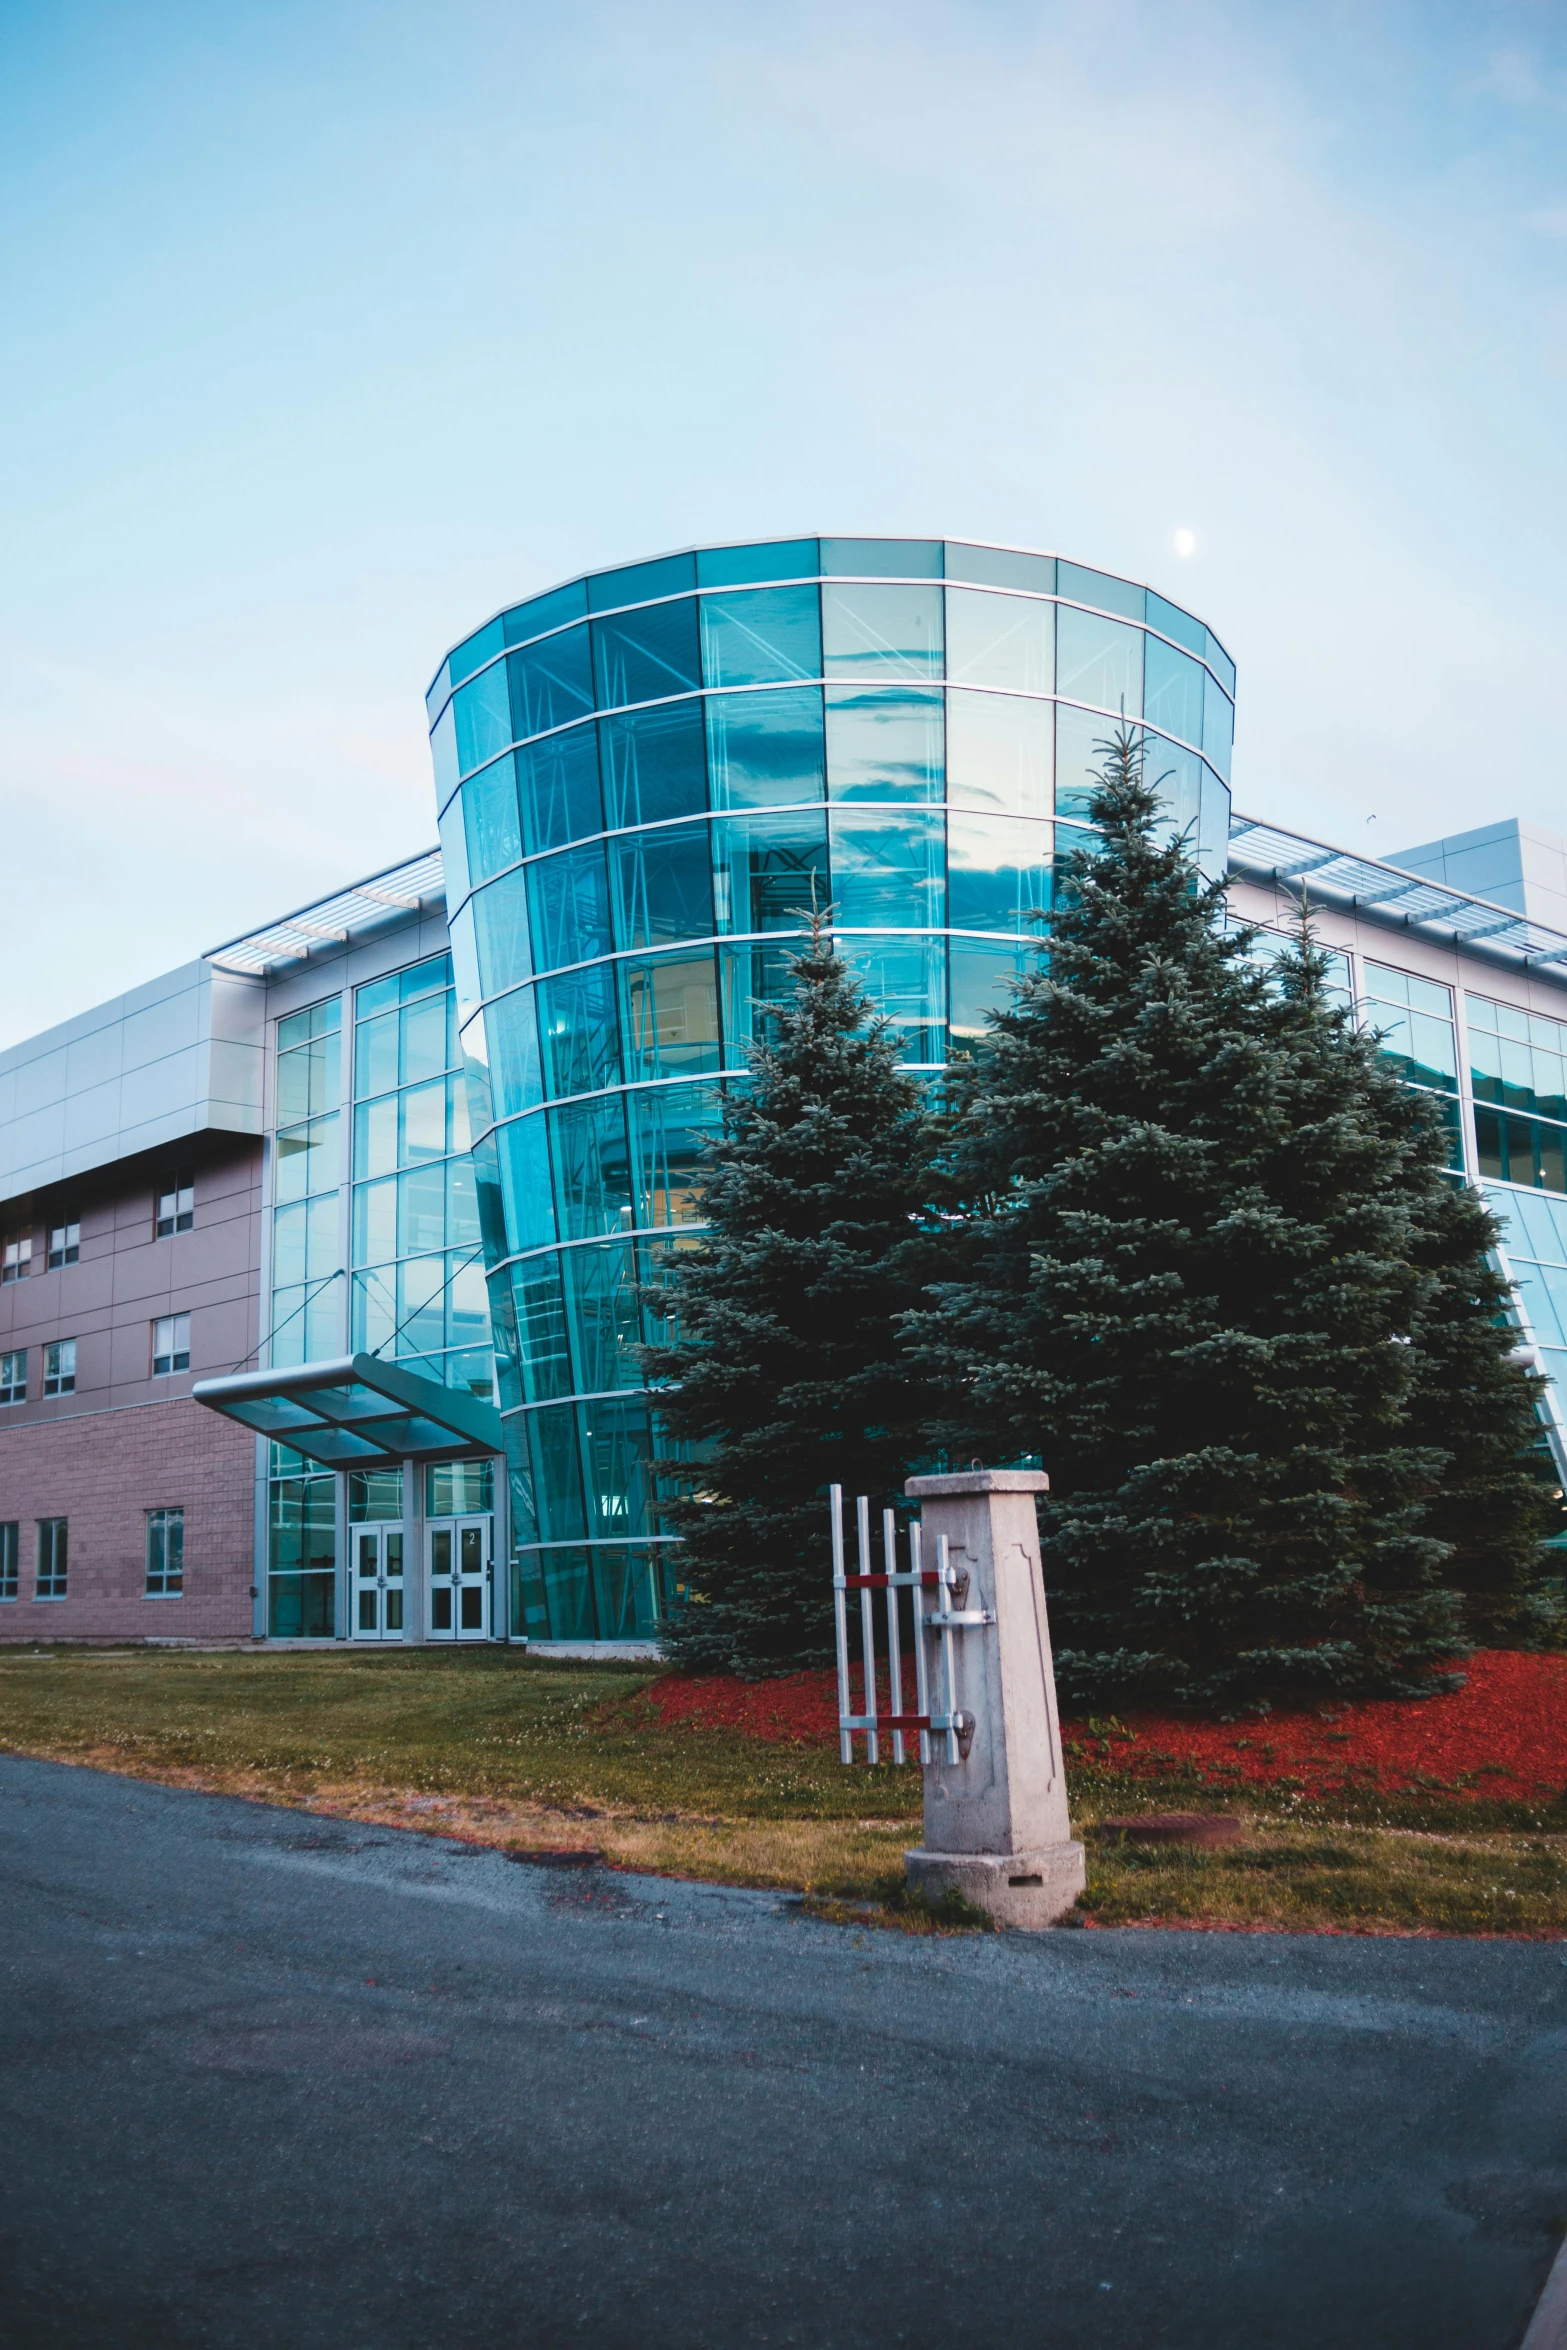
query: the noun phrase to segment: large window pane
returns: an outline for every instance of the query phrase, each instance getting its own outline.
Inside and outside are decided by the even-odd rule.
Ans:
[[[598,833],[603,827],[600,796],[597,728],[583,724],[520,750],[514,755],[524,840],[530,854]]]
[[[502,1119],[535,1107],[545,1098],[534,989],[523,988],[492,1003],[484,1015],[490,1060],[490,1083],[494,1116]]]
[[[455,724],[459,771],[466,773],[489,762],[505,749],[512,738],[511,713],[504,662],[498,662],[462,687],[453,698],[452,708]]]
[[[844,939],[844,958],[861,978],[878,1009],[888,1015],[898,1036],[900,1057],[906,1061],[931,1064],[945,1059],[945,944],[944,940],[901,937],[874,941]]]
[[[801,812],[737,815],[715,820],[712,827],[715,876],[715,919],[718,930],[733,933],[800,929],[813,902],[824,909],[829,902],[826,830],[824,814]]]
[[[999,930],[1037,937],[1050,904],[1050,826],[1017,818],[987,815],[960,815],[954,812],[948,818],[948,922],[953,929]]]
[[[821,569],[831,575],[900,579],[941,579],[943,549],[940,542],[905,539],[855,539],[836,538],[821,541]]]
[[[701,599],[703,679],[711,687],[756,685],[813,679],[821,676],[821,640],[818,593],[814,585],[705,596]]]
[[[503,616],[503,634],[507,645],[519,644],[585,615],[587,609],[586,584],[579,579],[510,609]]]
[[[374,1177],[395,1171],[398,1163],[398,1102],[395,1093],[359,1106],[355,1113],[354,1172],[356,1178]]]
[[[449,1066],[452,1042],[444,993],[404,1007],[400,1015],[400,1084],[416,1083],[441,1073]]]
[[[279,1133],[276,1140],[275,1197],[281,1203],[337,1188],[339,1180],[338,1117],[334,1114]]]
[[[660,1087],[628,1095],[635,1149],[637,1223],[647,1230],[694,1221],[700,1216],[700,1191],[708,1170],[705,1154],[708,1142],[722,1127],[721,1091],[717,1086]]]
[[[608,843],[616,942],[622,948],[644,947],[712,934],[711,850],[705,821],[684,826],[622,836]]]
[[[947,704],[946,796],[951,803],[967,808],[1043,817],[1051,812],[1052,733],[1053,709],[1049,702],[1024,700],[1015,696],[948,689]]]
[[[935,585],[829,585],[822,589],[824,674],[833,679],[885,679],[939,677],[942,667],[942,590]]]
[[[588,1239],[631,1229],[631,1185],[622,1097],[615,1095],[546,1112],[550,1133],[557,1213],[562,1239]]]
[[[542,1541],[581,1541],[585,1532],[577,1425],[575,1407],[567,1403],[524,1414],[534,1483],[533,1505]]]
[[[1211,677],[1207,677],[1205,685],[1202,749],[1205,757],[1226,781],[1230,781],[1234,718],[1233,704]]]
[[[531,976],[531,965],[527,886],[523,873],[515,872],[475,893],[471,906],[481,991],[485,997],[501,993]]]
[[[1064,606],[1059,611],[1057,654],[1058,693],[1071,701],[1095,704],[1105,710],[1135,718],[1141,715],[1143,631]]]
[[[478,1212],[476,1179],[471,1157],[464,1153],[452,1157],[444,1163],[446,1194],[446,1238],[449,1246],[467,1252],[481,1248],[482,1235]]]
[[[1037,956],[1021,945],[952,939],[949,956],[950,986],[949,1023],[950,1050],[955,1054],[971,1052],[984,1037],[991,1013],[1012,1008],[1014,984],[1039,964]]]
[[[1055,557],[949,541],[945,548],[945,578],[1001,588],[1018,588],[1049,597],[1056,592],[1056,561]]]
[[[823,797],[825,766],[821,691],[818,687],[770,692],[740,692],[710,696],[706,702],[711,800],[714,808],[782,806]]]
[[[1096,711],[1078,709],[1063,703],[1056,708],[1055,808],[1057,815],[1083,820],[1098,789],[1097,773],[1110,749],[1117,722]]]
[[[946,597],[946,674],[950,680],[1019,692],[1050,694],[1054,679],[1054,606],[1049,603],[949,586]]]
[[[832,888],[837,924],[844,929],[869,928],[919,929],[940,927],[943,922],[944,823],[939,811],[912,810],[857,816],[835,811],[831,821]]]
[[[542,983],[536,991],[546,1094],[555,1098],[596,1091],[621,1082],[613,966],[601,964]]]
[[[707,804],[702,709],[698,701],[645,711],[600,722],[605,822],[610,829],[656,823],[704,812]]]
[[[578,1406],[583,1428],[583,1451],[591,1534],[601,1541],[618,1535],[639,1536],[650,1532],[647,1464],[652,1444],[647,1406],[629,1400],[607,1399]]]
[[[1203,623],[1159,596],[1149,589],[1146,593],[1145,615],[1147,626],[1171,639],[1201,660],[1206,652],[1207,632]]]
[[[398,1253],[404,1255],[424,1254],[443,1248],[447,1239],[445,1224],[445,1167],[438,1162],[410,1170],[398,1179]]]
[[[694,690],[702,683],[695,598],[684,598],[592,622],[595,675],[600,709],[650,701]]]
[[[549,970],[587,960],[609,952],[612,944],[606,872],[602,848],[596,842],[546,857],[526,868],[531,937],[536,969]]]
[[[656,598],[676,595],[683,589],[694,587],[696,580],[695,558],[689,551],[629,565],[590,577],[587,583],[588,605],[593,612],[606,612],[620,606],[641,604]]]
[[[353,1197],[352,1244],[353,1260],[356,1267],[389,1263],[397,1257],[397,1181],[395,1177],[355,1186]]]
[[[518,739],[549,731],[593,711],[594,701],[587,628],[571,628],[507,657],[513,728]]]
[[[829,795],[835,799],[938,801],[943,791],[943,698],[940,692],[856,692],[830,687],[826,694],[826,731]]]
[[[665,957],[621,964],[622,1022],[627,1078],[633,1081],[690,1075],[719,1068],[720,1056],[715,961],[711,952],[698,956]]]
[[[636,1266],[631,1242],[610,1243],[561,1251],[560,1262],[565,1288],[577,1393],[593,1394],[642,1385],[642,1377],[633,1350],[642,1337],[636,1298]]]
[[[481,883],[518,860],[523,853],[514,760],[510,754],[468,779],[461,797],[470,883]]]
[[[508,1254],[548,1245],[558,1237],[544,1116],[537,1114],[498,1128],[494,1140],[505,1222]]]
[[[1201,800],[1198,836],[1198,859],[1204,873],[1214,879],[1221,879],[1227,870],[1230,833],[1230,796],[1227,788],[1211,770],[1204,765],[1200,778]]]
[[[819,568],[818,542],[814,539],[785,542],[771,542],[703,550],[697,556],[697,582],[703,586],[734,586],[755,582],[813,578]]]
[[[1072,602],[1095,606],[1101,611],[1118,614],[1131,621],[1141,623],[1145,616],[1145,590],[1135,583],[1062,560],[1058,563],[1058,594]]]
[[[1164,815],[1172,831],[1186,838],[1193,852],[1197,853],[1200,816],[1202,763],[1195,753],[1150,733],[1144,740],[1146,782],[1157,790]]]
[[[1144,713],[1149,723],[1163,732],[1198,747],[1202,744],[1205,671],[1198,663],[1156,637],[1145,638],[1146,667]]]
[[[723,1066],[732,1070],[744,1068],[746,1048],[757,1036],[767,1034],[770,1010],[792,999],[795,991],[793,960],[802,942],[781,939],[720,948],[719,958],[723,1037]]]

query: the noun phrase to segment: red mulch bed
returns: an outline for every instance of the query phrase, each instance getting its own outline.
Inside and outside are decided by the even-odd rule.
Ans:
[[[1495,1800],[1537,1799],[1567,1794],[1567,1655],[1491,1651],[1465,1659],[1463,1689],[1426,1700],[1317,1704],[1224,1724],[1141,1711],[1063,1723],[1067,1757],[1135,1780],[1195,1776],[1216,1787],[1283,1786],[1314,1796],[1352,1789],[1373,1793],[1439,1792]],[[836,1683],[830,1671],[746,1683],[726,1676],[665,1676],[645,1692],[663,1722],[724,1729],[779,1743],[831,1744],[837,1740]]]

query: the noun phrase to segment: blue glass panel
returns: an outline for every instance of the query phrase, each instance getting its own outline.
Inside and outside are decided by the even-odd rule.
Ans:
[[[1051,812],[1054,715],[1052,704],[1008,695],[952,689],[947,694],[946,798],[961,807],[1043,817]]]
[[[722,1097],[718,1085],[659,1087],[628,1094],[634,1146],[637,1224],[648,1230],[700,1220],[700,1189],[710,1170],[705,1155],[709,1141],[722,1130]]]
[[[645,1638],[656,1633],[667,1618],[668,1600],[664,1592],[670,1546],[645,1547],[635,1543],[621,1544],[604,1542],[587,1552],[593,1580],[595,1613],[604,1639]]]
[[[1060,704],[1056,711],[1055,807],[1057,815],[1084,819],[1097,788],[1097,772],[1108,750],[1116,722],[1101,713]]]
[[[949,588],[946,597],[946,670],[948,679],[1010,691],[1049,694],[1054,686],[1054,604],[962,588]]]
[[[631,1229],[631,1183],[622,1095],[612,1095],[548,1111],[557,1213],[563,1239],[589,1239]]]
[[[407,1006],[401,1012],[400,1061],[400,1083],[407,1085],[438,1075],[449,1066],[450,1049],[455,1043],[455,1031],[449,1031],[444,996]]]
[[[960,815],[954,812],[948,818],[948,922],[953,929],[995,930],[1037,937],[1050,903],[1051,826],[1013,817],[990,815]]]
[[[943,656],[942,590],[925,585],[827,585],[821,590],[824,673],[828,678],[887,681],[941,676]]]
[[[797,682],[821,677],[821,639],[818,589],[812,585],[755,590],[736,594],[706,595],[701,599],[702,658],[704,683],[713,687]]]
[[[666,956],[619,964],[623,1044],[628,1082],[692,1075],[720,1067],[716,966],[711,952],[698,955]]]
[[[1159,792],[1161,805],[1172,831],[1187,837],[1193,855],[1199,851],[1202,763],[1194,753],[1150,733],[1145,739],[1145,780]]]
[[[473,883],[481,882],[518,861],[523,853],[514,761],[511,753],[469,779],[461,794],[469,874]]]
[[[592,1394],[643,1385],[641,1373],[632,1350],[641,1342],[641,1329],[636,1297],[636,1269],[630,1241],[564,1250],[559,1258],[565,1286],[577,1393]]]
[[[484,1016],[490,1054],[490,1080],[495,1117],[506,1118],[535,1107],[545,1099],[534,988],[521,988],[489,1005]]]
[[[465,1019],[480,1001],[481,993],[479,982],[472,904],[470,900],[453,910],[449,918],[449,932],[455,989],[455,999],[458,1016]]]
[[[1145,616],[1145,591],[1140,585],[1063,560],[1058,562],[1058,593],[1063,598],[1121,616],[1130,621],[1141,623]]]
[[[712,823],[716,928],[728,933],[799,929],[813,901],[824,910],[829,901],[826,825],[822,810],[730,815]]]
[[[523,831],[528,854],[535,853],[596,834],[602,829],[597,728],[590,724],[573,727],[514,753]]]
[[[1144,717],[1163,732],[1200,748],[1202,740],[1205,688],[1210,682],[1202,665],[1152,635],[1145,639]]]
[[[943,796],[944,757],[943,696],[939,690],[858,692],[840,687],[826,691],[826,739],[829,794],[834,799],[937,801]]]
[[[871,928],[921,929],[939,927],[944,923],[944,823],[939,810],[856,814],[834,813],[831,822],[831,873],[836,925],[844,929]]]
[[[489,1048],[485,1016],[482,1012],[472,1016],[462,1031],[461,1040],[463,1076],[460,1081],[466,1088],[470,1135],[482,1134],[492,1122],[494,1114],[490,1073]]]
[[[515,1410],[523,1399],[520,1348],[509,1273],[502,1272],[488,1278],[490,1322],[495,1352],[495,1372],[499,1404],[502,1412]],[[515,1518],[513,1524],[514,1538],[519,1538]]]
[[[587,585],[589,609],[595,613],[677,594],[696,585],[695,555],[687,552],[617,569],[588,578]]]
[[[585,961],[611,951],[607,879],[602,847],[595,842],[543,858],[525,868],[535,969],[548,970]]]
[[[506,1255],[551,1244],[557,1237],[552,1185],[544,1117],[537,1114],[497,1128],[493,1139],[504,1217]]]
[[[701,681],[696,599],[682,598],[674,602],[652,606],[591,623],[599,708],[610,708],[656,700],[696,689]]]
[[[723,1033],[723,1065],[731,1071],[746,1067],[746,1046],[767,1029],[769,1009],[790,1000],[794,993],[793,959],[801,942],[778,939],[721,948],[719,956]]]
[[[455,908],[467,895],[470,885],[463,813],[460,798],[454,798],[438,815],[438,830],[441,848],[447,908]]]
[[[363,1098],[392,1089],[398,1084],[397,1062],[398,1034],[396,1011],[371,1020],[361,1020],[355,1030],[355,1097]],[[369,993],[361,990],[361,1001]]]
[[[707,822],[700,819],[695,823],[620,836],[608,844],[617,947],[636,948],[710,936],[713,930],[712,881]]]
[[[490,761],[512,741],[511,709],[507,688],[505,663],[497,662],[455,693],[451,706],[455,720],[458,767],[463,774]]]
[[[1100,708],[1135,718],[1141,715],[1143,631],[1069,607],[1061,607],[1058,620],[1057,657],[1058,693],[1072,701],[1097,704]]]
[[[488,1348],[490,1337],[484,1270],[471,1248],[450,1252],[446,1259],[446,1323],[445,1340],[447,1347],[468,1350]],[[456,1378],[448,1377],[448,1384],[469,1384],[475,1359],[470,1353],[466,1361],[455,1366]],[[488,1393],[488,1374],[483,1385]]]
[[[822,698],[819,687],[714,695],[706,700],[711,801],[714,808],[781,806],[823,797],[825,779]]]
[[[538,1021],[543,1049],[546,1093],[555,1098],[594,1091],[621,1082],[613,966],[599,964],[544,983],[537,991]]]
[[[508,646],[519,644],[587,615],[586,582],[578,579],[511,609],[503,617],[504,638]]]
[[[442,1162],[438,1161],[411,1169],[397,1179],[397,1246],[393,1251],[373,1250],[372,1258],[382,1258],[386,1255],[422,1255],[443,1248],[447,1239],[445,1224],[445,1170]],[[389,1186],[378,1184],[368,1188],[371,1195],[383,1193]]]
[[[945,578],[996,588],[1015,588],[1047,596],[1055,594],[1057,564],[1054,556],[1031,554],[1009,549],[978,546],[966,543],[948,542],[945,548]]]
[[[486,998],[514,987],[531,975],[527,895],[522,874],[512,874],[474,894],[472,904],[481,993]]]
[[[586,1531],[583,1506],[579,1447],[575,1408],[567,1403],[524,1414],[533,1476],[534,1503],[541,1539],[548,1541],[581,1540]],[[555,1592],[551,1591],[551,1628],[556,1631]]]
[[[432,729],[430,740],[438,808],[444,807],[456,787],[460,773],[457,754],[454,713],[449,703]]]
[[[940,579],[943,568],[941,543],[903,539],[838,539],[821,541],[821,567],[824,573],[841,576],[900,579]]]
[[[1230,779],[1234,720],[1233,704],[1210,676],[1206,682],[1202,743],[1203,755],[1227,783]]]
[[[464,1253],[479,1249],[482,1239],[478,1211],[476,1183],[471,1156],[464,1150],[444,1162],[446,1186],[446,1236],[448,1245]]]
[[[701,550],[697,556],[697,578],[700,586],[731,586],[759,582],[813,577],[819,570],[818,541],[811,539]]]
[[[438,714],[448,701],[451,687],[450,666],[444,661],[426,693],[427,718],[432,727]]]
[[[647,1463],[652,1448],[649,1418],[645,1404],[619,1399],[590,1402],[577,1407],[583,1425],[583,1455],[591,1534],[600,1541],[618,1535],[641,1536],[652,1530],[649,1524]]]
[[[1146,593],[1146,625],[1170,638],[1201,660],[1205,658],[1208,633],[1203,623],[1159,596],[1150,589]]]
[[[399,1000],[407,1002],[424,995],[445,990],[452,984],[452,974],[449,954],[430,957],[418,964],[407,968],[395,975],[396,992]]]
[[[1236,688],[1236,674],[1233,662],[1219,641],[1210,630],[1207,634],[1207,658],[1209,666],[1213,669],[1233,700]]]
[[[889,1017],[897,1034],[901,1060],[927,1064],[945,1060],[945,997],[946,951],[944,940],[903,936],[870,941],[844,939],[844,959],[859,975],[877,1008]]]
[[[970,1052],[983,1039],[991,1012],[1011,1008],[1013,984],[1038,964],[1038,957],[1021,945],[952,939],[949,956],[950,986],[949,1021],[950,1050],[955,1054]]]
[[[447,665],[452,686],[459,685],[502,651],[505,643],[502,621],[498,616],[449,653]]]
[[[514,732],[518,740],[562,726],[592,711],[594,704],[588,628],[578,626],[508,656],[506,661]]]
[[[655,823],[704,812],[707,804],[702,706],[695,700],[662,708],[644,710],[602,721],[599,726],[605,819],[608,828]]]

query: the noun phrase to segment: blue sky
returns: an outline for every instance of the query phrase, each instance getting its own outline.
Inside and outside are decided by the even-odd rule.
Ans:
[[[1145,578],[1209,618],[1238,660],[1237,804],[1377,852],[1512,812],[1567,831],[1558,712],[1567,600],[1567,14],[1556,4],[1139,5],[1110,0],[769,0],[767,7],[614,0],[202,6],[0,3],[0,512],[0,746],[8,941],[0,1041],[10,1041],[434,837],[421,692],[445,647],[493,608],[575,569],[724,535],[910,532],[1015,539]]]

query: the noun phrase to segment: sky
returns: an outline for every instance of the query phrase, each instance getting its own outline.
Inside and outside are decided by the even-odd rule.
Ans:
[[[445,650],[497,607],[580,570],[725,536],[947,534],[1039,546],[1147,581],[1209,620],[1237,660],[1236,806],[1376,855],[1512,813],[1567,833],[1559,720],[1567,594],[1567,17],[1558,0],[1265,0],[752,0],[439,0],[200,0],[0,0],[0,862],[5,880],[0,1045],[33,1032],[435,839],[422,695]]]

